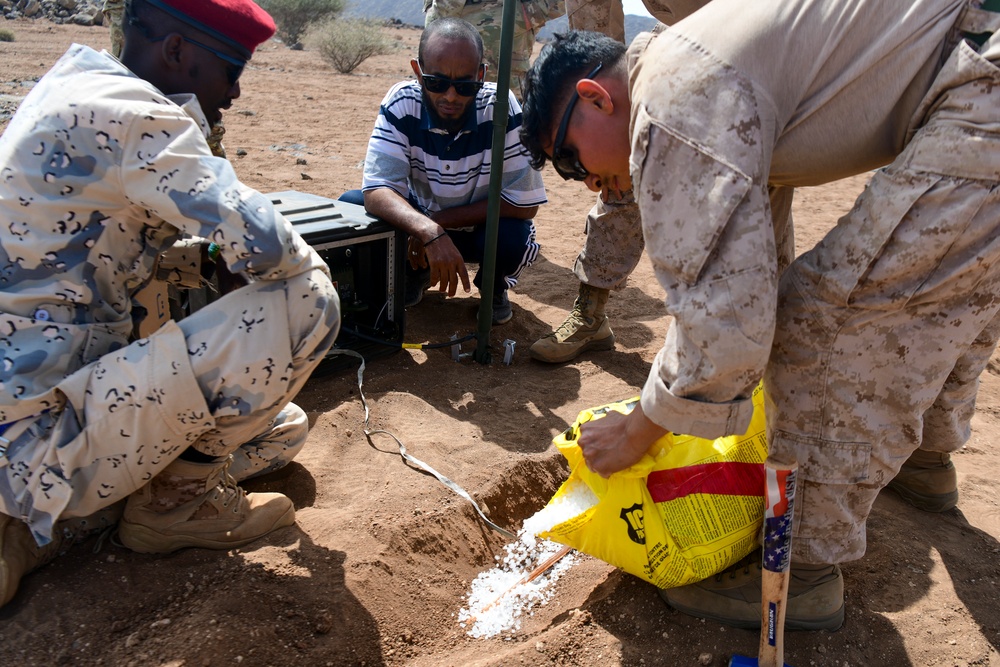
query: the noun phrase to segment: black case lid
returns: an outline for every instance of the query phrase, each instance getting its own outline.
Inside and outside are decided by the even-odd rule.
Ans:
[[[298,233],[311,245],[319,244],[389,231],[393,229],[389,224],[367,213],[362,206],[307,193],[292,191],[282,191],[265,194],[280,213],[291,222]]]

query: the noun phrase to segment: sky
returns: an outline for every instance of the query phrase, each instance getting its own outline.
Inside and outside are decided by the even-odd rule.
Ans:
[[[642,16],[652,16],[645,7],[642,0],[622,0],[623,10],[626,15],[632,14]]]

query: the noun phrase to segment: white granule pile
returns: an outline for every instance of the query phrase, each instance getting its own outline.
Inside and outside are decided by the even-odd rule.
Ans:
[[[582,513],[597,503],[598,499],[584,483],[578,481],[568,486],[567,491],[533,516],[526,520],[518,534],[518,540],[506,546],[504,558],[496,557],[498,566],[482,573],[474,580],[467,598],[467,606],[459,612],[458,621],[470,636],[481,638],[493,637],[503,632],[519,630],[523,613],[545,604],[554,595],[553,584],[575,563],[575,552],[569,553],[542,574],[530,582],[526,581],[533,570],[564,547],[547,539],[539,539],[535,536]]]

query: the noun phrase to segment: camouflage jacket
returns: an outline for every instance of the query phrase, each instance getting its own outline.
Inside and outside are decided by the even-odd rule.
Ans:
[[[945,59],[958,42],[957,26],[966,9],[967,0],[916,0],[904,3],[906,11],[890,12],[876,0],[843,0],[832,13],[826,0],[791,0],[778,4],[715,0],[673,27],[638,36],[628,50],[631,111],[631,175],[648,254],[666,295],[665,308],[674,318],[642,392],[642,409],[651,420],[672,431],[711,438],[744,432],[752,414],[751,393],[763,375],[777,326],[778,263],[767,186],[814,186],[879,167],[898,156],[922,121],[920,110]],[[835,266],[825,280],[839,280]],[[882,203],[891,214],[892,200]],[[877,242],[868,251],[878,253]]]
[[[158,255],[183,233],[210,239],[221,246],[221,256],[231,270],[260,279],[279,279],[326,266],[264,196],[240,183],[227,160],[212,156],[207,144],[208,124],[194,95],[167,96],[133,74],[110,54],[74,44],[28,94],[0,140],[0,425],[62,406],[64,399],[56,386],[76,370],[126,343],[133,326],[131,296],[151,277]]]

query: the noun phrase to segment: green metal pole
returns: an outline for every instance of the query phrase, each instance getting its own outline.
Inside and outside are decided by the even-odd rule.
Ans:
[[[491,171],[486,226],[486,240],[482,270],[481,304],[479,309],[477,341],[474,358],[478,363],[489,364],[491,360],[489,341],[493,315],[492,300],[494,286],[495,260],[499,223],[505,144],[509,107],[508,100],[511,56],[513,41],[515,12],[519,0],[503,0],[499,64],[497,76],[497,98],[494,109]]]

